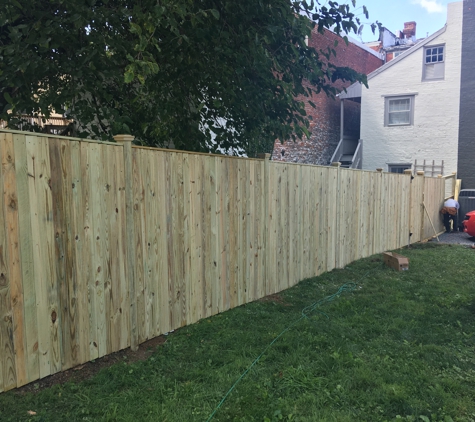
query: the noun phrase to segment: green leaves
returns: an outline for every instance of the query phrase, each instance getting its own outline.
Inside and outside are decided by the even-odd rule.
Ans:
[[[9,93],[8,92],[4,92],[4,97],[7,102],[11,105],[13,104],[13,101]]]
[[[126,71],[124,75],[124,81],[126,84],[132,82],[135,77],[135,75],[132,69],[129,67]]]
[[[337,33],[356,30],[355,18],[348,6],[332,2],[321,7],[313,2],[282,0],[204,0],[197,2],[182,0],[142,0],[140,4],[131,0],[90,1],[74,0],[23,0],[21,7],[16,0],[6,0],[0,21],[0,118],[9,121],[10,126],[22,125],[21,110],[48,116],[53,106],[56,112],[65,113],[75,120],[77,135],[107,139],[125,128],[136,136],[137,142],[153,146],[168,146],[195,151],[244,150],[250,157],[260,152],[270,152],[276,139],[283,140],[308,136],[308,121],[300,98],[322,91],[334,96],[333,82],[338,79],[364,81],[363,76],[331,65],[335,50],[318,52],[304,44],[316,24],[319,31],[334,26]],[[307,19],[312,13],[316,22]]]

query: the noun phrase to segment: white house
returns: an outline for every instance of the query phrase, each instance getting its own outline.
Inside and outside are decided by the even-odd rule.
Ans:
[[[443,28],[368,75],[369,89],[356,84],[340,95],[341,101],[352,100],[361,101],[360,141],[359,145],[360,163],[357,167],[372,170],[379,168],[392,172],[401,172],[405,169],[422,170],[421,164],[426,163],[425,171],[435,174],[449,174],[457,170],[461,179],[472,180],[475,189],[475,170],[475,61],[473,57],[475,53],[475,0],[448,3],[447,22]]]

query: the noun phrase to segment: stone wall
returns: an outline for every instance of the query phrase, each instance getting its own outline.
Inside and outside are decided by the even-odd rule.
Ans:
[[[310,122],[311,137],[296,142],[288,141],[282,144],[279,140],[275,144],[272,159],[278,161],[324,165],[328,164],[331,157],[340,139],[340,100],[327,97],[325,93],[321,93],[311,98],[300,98],[305,104],[305,109]],[[329,47],[336,50],[336,57],[331,58],[334,65],[350,67],[361,73],[368,74],[383,64],[382,60],[373,53],[351,42],[347,45],[341,37],[330,31],[326,30],[321,35],[315,28],[309,40],[309,46],[313,47],[318,50],[325,50]],[[359,117],[355,116],[354,108],[359,106],[347,101],[345,108],[345,126],[352,124],[346,128],[345,132],[359,133]],[[337,81],[334,85],[339,91],[351,84]],[[308,103],[309,99],[316,105],[315,109]],[[339,42],[335,48],[335,40]],[[350,115],[346,116],[347,109]]]

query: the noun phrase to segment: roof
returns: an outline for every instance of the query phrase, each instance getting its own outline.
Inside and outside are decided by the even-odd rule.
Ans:
[[[364,50],[379,58],[380,59],[382,58],[380,53],[372,49],[367,45],[347,35],[348,41],[353,44],[354,44]]]
[[[367,78],[369,80],[373,78],[383,72],[387,69],[393,66],[406,57],[412,54],[418,50],[431,42],[440,35],[446,31],[446,25],[440,29],[430,36],[419,42],[412,47],[406,50],[401,54],[392,60],[386,63],[382,66],[370,73]],[[362,89],[361,83],[357,82],[352,85],[338,95],[340,99],[352,98],[361,97]]]

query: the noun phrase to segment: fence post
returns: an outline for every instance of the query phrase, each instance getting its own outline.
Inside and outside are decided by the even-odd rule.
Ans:
[[[424,171],[417,171],[417,176],[419,176],[423,178],[422,186],[422,190],[421,195],[422,193],[422,198],[420,199],[421,219],[421,224],[420,241],[424,240],[424,222],[425,218],[424,201],[425,180],[424,177]]]
[[[269,180],[269,162],[272,154],[266,153],[258,153],[256,158],[264,160],[264,211],[263,234],[263,241],[264,263],[264,287],[263,285],[264,294],[266,295],[270,294],[268,282],[267,278],[268,276],[268,264],[270,256],[269,252],[267,249],[269,232],[268,234],[268,206],[270,185]]]
[[[127,266],[126,275],[128,283],[130,311],[130,345],[132,350],[136,351],[138,347],[137,312],[137,299],[135,279],[135,239],[134,226],[133,203],[133,178],[132,155],[132,142],[135,136],[127,135],[116,135],[114,138],[116,142],[123,145],[125,185],[126,211],[126,254]]]
[[[412,229],[412,220],[413,216],[412,209],[412,169],[406,169],[405,171],[404,169],[404,174],[410,177],[410,181],[409,198],[409,212],[408,219],[409,217],[408,243],[408,247],[409,247],[411,243]]]

